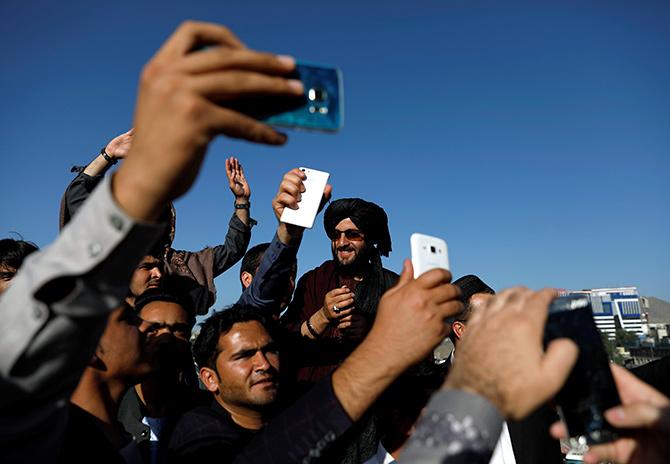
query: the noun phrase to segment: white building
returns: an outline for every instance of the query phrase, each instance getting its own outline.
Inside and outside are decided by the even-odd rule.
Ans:
[[[589,289],[578,291],[571,291],[567,294],[584,295],[590,296],[595,322],[600,331],[607,334],[610,339],[615,339],[615,316],[618,316],[620,322],[623,329],[639,336],[644,334],[640,298],[636,287],[621,287],[617,288],[611,288]]]

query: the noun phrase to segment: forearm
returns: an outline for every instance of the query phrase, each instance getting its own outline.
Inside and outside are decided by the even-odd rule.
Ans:
[[[405,367],[387,361],[388,357],[384,352],[384,344],[376,342],[367,337],[333,373],[332,378],[334,391],[343,408],[353,421],[357,421],[394,380],[404,371]]]
[[[250,212],[249,207],[245,208],[238,208],[237,205],[243,206],[244,205],[250,205],[249,199],[236,199],[234,203],[236,205],[235,210],[235,214],[237,217],[244,225],[249,226],[250,222]]]
[[[240,220],[236,210],[228,224],[228,230],[223,244],[213,247],[214,261],[213,276],[217,277],[238,262],[244,255],[248,247],[251,237],[251,226]]]
[[[270,245],[264,254],[257,271],[250,285],[245,289],[237,303],[263,310],[277,311],[284,297],[296,262],[298,246],[286,246],[276,234]]]
[[[111,166],[115,164],[114,159],[108,155],[109,159],[105,158],[105,157],[101,152],[86,166],[83,172],[88,175],[94,177],[92,176],[104,175]]]
[[[297,226],[280,222],[276,233],[278,238],[284,245],[288,246],[299,247],[304,233],[304,228]]]
[[[328,319],[324,315],[322,310],[320,310],[310,316],[307,320],[303,322],[300,328],[301,335],[308,338],[313,339],[317,339],[327,330],[330,323]]]

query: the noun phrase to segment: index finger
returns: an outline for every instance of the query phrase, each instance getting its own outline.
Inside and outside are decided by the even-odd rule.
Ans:
[[[174,59],[183,56],[198,46],[213,45],[221,45],[233,48],[246,48],[244,44],[227,28],[218,24],[192,21],[184,21],[177,29],[167,40],[155,55],[155,59]]]
[[[415,280],[418,285],[423,288],[432,288],[442,284],[450,283],[452,278],[452,274],[448,270],[439,268],[435,268],[424,273]]]
[[[535,324],[544,328],[548,315],[548,309],[550,304],[557,296],[556,290],[551,288],[545,288],[530,295],[523,304],[519,306],[519,311],[526,313]]]

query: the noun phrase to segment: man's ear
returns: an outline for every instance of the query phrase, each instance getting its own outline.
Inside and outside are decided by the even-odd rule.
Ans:
[[[455,335],[457,339],[461,339],[464,333],[465,329],[465,324],[462,324],[464,323],[460,321],[456,321],[452,323],[452,330]]]
[[[248,288],[251,283],[253,279],[253,275],[246,271],[243,271],[240,276],[240,279],[242,284],[245,289]]]
[[[95,352],[91,357],[89,361],[87,366],[102,371],[106,370],[106,366],[101,356],[102,356],[104,352],[99,344]]]
[[[199,370],[199,376],[201,381],[207,390],[213,393],[217,392],[219,388],[218,383],[218,375],[212,368],[204,367]]]

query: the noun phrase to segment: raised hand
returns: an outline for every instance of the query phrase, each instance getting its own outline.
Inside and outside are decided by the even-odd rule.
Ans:
[[[444,322],[445,319],[458,313],[463,307],[460,297],[461,292],[459,288],[451,284],[451,273],[443,269],[432,269],[414,280],[412,264],[409,260],[405,260],[402,273],[397,284],[383,295],[380,301],[375,321],[364,343],[377,344],[384,347],[384,359],[390,363],[389,369],[403,371],[410,366],[423,359],[447,336],[447,326]]]
[[[352,310],[352,306],[354,302],[354,294],[346,285],[329,291],[324,297],[324,302],[321,311],[327,320],[330,322],[338,321],[344,317],[350,315]]]
[[[117,159],[123,159],[126,155],[130,149],[133,138],[134,129],[132,127],[130,130],[114,138],[109,142],[105,148],[105,152],[111,157]]]
[[[281,182],[277,193],[272,201],[272,206],[276,217],[280,224],[277,230],[279,238],[284,244],[297,243],[301,240],[304,228],[298,226],[282,223],[280,218],[285,208],[297,209],[301,197],[301,193],[305,191],[303,181],[306,177],[304,172],[296,167],[285,174]],[[332,186],[327,184],[324,191],[320,208],[329,200],[332,194]]]
[[[238,159],[234,157],[226,158],[226,173],[229,183],[229,187],[237,202],[241,203],[249,200],[251,193],[249,185],[244,174],[244,171],[242,166]]]

